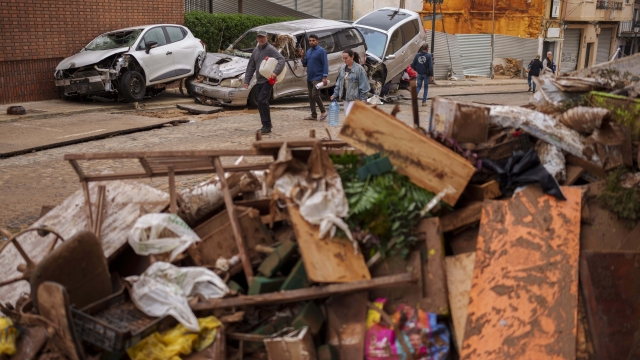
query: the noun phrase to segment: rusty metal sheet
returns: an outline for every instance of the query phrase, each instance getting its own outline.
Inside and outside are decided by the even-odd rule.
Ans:
[[[95,215],[97,211],[98,185],[106,185],[106,194],[102,228],[102,247],[105,257],[109,258],[117,255],[122,247],[127,244],[128,233],[138,218],[142,215],[141,210],[149,213],[160,212],[169,205],[169,194],[147,185],[132,181],[110,181],[89,183],[90,196],[92,200],[92,211]],[[45,225],[57,231],[63,238],[68,239],[80,231],[89,229],[85,211],[83,190],[78,190],[28,228],[37,228]],[[21,236],[17,239],[31,259],[37,262],[43,258],[48,248],[42,244],[50,244],[54,238],[53,234],[41,238],[34,230]],[[0,281],[11,279],[18,276],[17,266],[25,262],[14,246],[10,245],[0,253]],[[29,293],[30,286],[25,280],[0,288],[0,303],[10,302],[14,304],[22,292]]]
[[[463,346],[460,359],[575,359],[576,337],[579,241],[581,208],[581,189],[566,187],[561,188],[567,201],[561,201],[542,193],[539,187],[530,186],[507,201],[486,201],[482,215]]]
[[[640,252],[606,252],[584,251],[580,260],[580,272],[581,282],[586,301],[587,314],[589,321],[592,338],[595,346],[595,359],[640,359]]]

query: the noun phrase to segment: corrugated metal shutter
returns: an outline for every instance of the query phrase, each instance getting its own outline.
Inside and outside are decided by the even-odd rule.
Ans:
[[[316,17],[321,17],[321,1],[316,0],[314,1],[309,1],[299,0],[297,10]]]
[[[596,60],[596,65],[608,61],[610,55],[610,51],[612,36],[612,28],[602,28],[598,40],[598,46]]]
[[[268,0],[270,1],[280,5],[288,7],[292,9],[295,9],[296,3],[298,1],[294,0]]]
[[[202,11],[209,12],[209,0],[185,0],[184,3],[184,7],[185,13],[192,11]]]
[[[333,20],[350,20],[350,15],[348,11],[349,5],[349,0],[317,0],[313,1],[305,0],[268,0],[274,3],[294,9],[297,7],[297,11],[303,12],[316,17],[320,17]]]
[[[453,67],[453,75],[460,79],[464,79],[464,71],[463,69],[457,35],[446,34],[441,32],[435,32],[434,45],[434,79],[447,79],[447,75],[450,67]],[[431,37],[431,30],[426,30],[426,39],[428,44],[430,45]]]
[[[490,75],[491,51],[491,35],[487,34],[457,34],[457,36],[464,75],[480,76],[489,77]]]
[[[292,8],[277,4],[267,0],[243,0],[243,13],[248,14],[262,16],[271,16],[278,17],[287,16],[302,19],[317,17],[303,12],[297,11]],[[211,13],[222,13],[233,14],[237,13],[238,7],[237,0],[212,0],[211,3],[212,6]],[[205,2],[208,6],[202,11],[209,11],[208,4],[210,0],[185,0],[185,8],[187,2]]]
[[[509,58],[525,60],[530,60],[536,57],[538,49],[539,41],[537,38],[533,39],[503,35],[495,35],[494,58]]]
[[[563,73],[573,71],[577,68],[578,58],[580,46],[581,29],[565,29],[564,32],[564,38],[562,48],[562,54],[560,68],[560,73]]]

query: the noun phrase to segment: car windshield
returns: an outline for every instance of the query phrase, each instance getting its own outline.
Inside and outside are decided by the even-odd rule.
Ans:
[[[357,27],[358,29],[364,37],[368,52],[382,59],[387,40],[387,35],[380,31],[375,30],[368,28],[361,27]]]
[[[91,51],[103,50],[107,50],[128,47],[133,45],[141,33],[143,29],[136,29],[134,30],[122,31],[103,34],[96,38],[84,48],[84,50]]]
[[[230,54],[237,56],[249,57],[257,45],[257,31],[251,31],[248,32],[243,35],[231,45],[226,49],[225,53]],[[272,34],[268,34],[269,42],[273,45],[276,35]]]

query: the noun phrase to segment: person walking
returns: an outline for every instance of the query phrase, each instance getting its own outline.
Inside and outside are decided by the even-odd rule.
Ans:
[[[422,106],[426,106],[426,102],[427,98],[429,81],[433,79],[433,67],[432,56],[428,52],[429,46],[426,44],[424,44],[419,52],[415,56],[411,66],[417,73],[417,95],[419,95],[421,89],[424,82],[424,91],[422,101]]]
[[[283,71],[285,64],[285,58],[268,42],[267,33],[263,29],[257,32],[257,40],[258,44],[253,51],[246,68],[244,84],[244,88],[248,89],[252,77],[256,72],[256,90],[258,106],[262,127],[259,131],[264,134],[271,132],[272,124],[270,114],[269,101],[273,85],[277,76]],[[277,59],[277,64],[269,80],[256,71],[259,67],[261,63],[266,57]]]
[[[318,45],[318,36],[312,33],[308,38],[310,47],[306,52],[300,47],[299,54],[302,59],[302,65],[307,68],[307,83],[311,112],[311,116],[303,119],[306,120],[317,120],[316,103],[321,113],[321,120],[325,120],[327,116],[320,94],[320,90],[316,88],[317,84],[322,83],[324,87],[327,85],[328,67],[328,62],[327,53],[325,49]]]
[[[528,92],[532,91],[531,68],[534,60],[531,60],[527,67],[527,71],[526,69],[528,76],[527,74],[528,88]],[[540,55],[536,55],[536,59],[540,59]]]
[[[543,69],[543,73],[548,73],[553,74],[555,73],[554,69],[554,65],[552,60],[553,58],[553,54],[550,50],[549,52],[548,50],[546,58],[542,61]]]
[[[340,69],[333,94],[330,99],[332,101],[336,99],[342,100],[345,113],[347,117],[356,100],[366,101],[368,93],[370,89],[369,80],[365,70],[359,63],[360,61],[359,54],[350,49],[343,50],[342,57],[345,64]]]
[[[543,69],[543,64],[540,60],[540,55],[537,55],[535,59],[531,61],[531,67],[529,71],[529,72],[531,79],[532,77],[531,82],[533,86],[533,93],[537,92],[536,91],[536,83],[534,78],[537,78],[541,73]]]

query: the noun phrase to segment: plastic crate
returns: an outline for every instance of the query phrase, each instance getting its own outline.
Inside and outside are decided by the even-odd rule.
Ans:
[[[159,318],[155,318],[148,316],[135,307],[129,296],[127,289],[123,286],[120,290],[108,297],[103,299],[80,310],[72,308],[73,321],[76,334],[82,340],[113,353],[121,353],[156,331],[160,331],[176,325],[177,321],[172,316],[166,316]]]
[[[526,152],[534,146],[527,134],[521,134],[521,135],[494,146],[482,149],[478,149],[474,151],[480,159],[498,160],[510,157],[514,151],[519,150]]]

